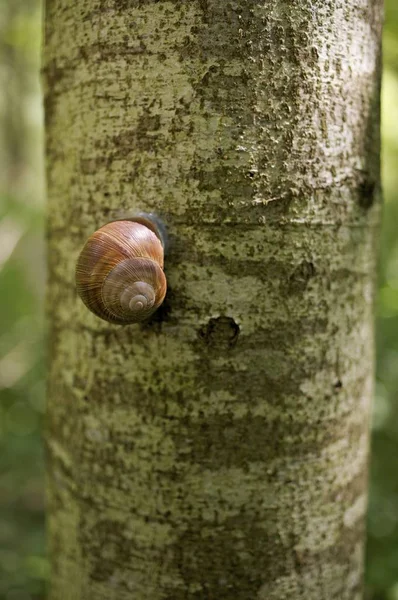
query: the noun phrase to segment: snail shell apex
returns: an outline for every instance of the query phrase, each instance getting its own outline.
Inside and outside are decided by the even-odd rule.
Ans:
[[[142,223],[129,220],[120,220],[106,224],[89,237],[77,261],[76,272],[76,288],[85,305],[95,314],[106,321],[121,324],[140,322],[148,318],[163,302],[167,287],[166,278],[163,270],[164,252],[162,243],[154,231]]]

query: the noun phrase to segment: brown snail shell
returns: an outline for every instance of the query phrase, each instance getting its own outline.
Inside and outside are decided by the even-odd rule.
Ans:
[[[78,259],[76,269],[76,288],[83,302],[94,314],[109,322],[121,324],[140,322],[148,318],[163,302],[167,287],[166,278],[163,271],[164,251],[161,240],[156,234],[154,225],[142,219],[138,222],[126,219],[108,223],[95,232],[87,241]]]

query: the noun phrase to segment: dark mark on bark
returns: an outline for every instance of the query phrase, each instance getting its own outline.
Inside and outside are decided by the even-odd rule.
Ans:
[[[297,293],[302,292],[305,290],[310,279],[315,276],[316,271],[313,262],[303,261],[294,271],[289,278],[289,285],[288,285],[290,293]]]
[[[343,386],[342,382],[340,381],[342,380],[337,380],[334,384],[334,386],[333,386],[336,391],[339,391]]]
[[[372,205],[374,201],[375,197],[375,189],[376,185],[374,181],[366,180],[360,184],[359,189],[359,205],[365,209],[369,209]]]

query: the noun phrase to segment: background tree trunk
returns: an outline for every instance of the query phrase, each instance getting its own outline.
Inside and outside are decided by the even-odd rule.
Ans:
[[[47,0],[45,62],[49,213],[49,305],[51,324],[48,443],[50,462],[49,531],[52,566],[52,600],[283,600],[353,600],[361,597],[368,447],[368,424],[373,372],[373,294],[376,236],[379,213],[379,100],[381,0],[222,1]],[[102,223],[134,209],[160,212],[168,226],[172,245],[165,264],[170,288],[165,306],[148,325],[123,327],[106,324],[88,313],[74,291],[74,265],[85,239]]]

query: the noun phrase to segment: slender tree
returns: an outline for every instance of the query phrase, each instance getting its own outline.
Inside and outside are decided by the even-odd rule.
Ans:
[[[380,208],[379,157],[379,107],[381,0],[79,0],[46,0],[44,65],[49,203],[49,304],[51,350],[47,439],[49,458],[49,548],[52,564],[51,600],[355,600],[361,598],[369,433],[368,428],[373,372],[373,297],[377,230]],[[112,326],[89,314],[74,290],[74,265],[84,241],[97,227],[127,211],[156,211],[167,225],[171,243],[165,266],[170,288],[162,309],[146,325]]]

